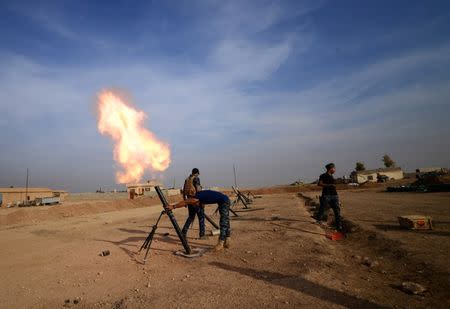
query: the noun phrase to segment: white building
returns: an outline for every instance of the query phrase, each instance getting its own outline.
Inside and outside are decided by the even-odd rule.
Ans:
[[[378,175],[383,176],[387,176],[389,180],[397,180],[402,179],[404,178],[404,174],[401,168],[397,167],[395,168],[384,168],[369,170],[354,172],[351,174],[351,178],[353,182],[361,183],[370,182],[377,182],[377,179]]]

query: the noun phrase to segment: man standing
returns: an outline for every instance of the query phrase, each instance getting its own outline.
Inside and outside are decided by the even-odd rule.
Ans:
[[[183,227],[182,232],[185,236],[187,233],[189,228],[195,219],[196,214],[199,220],[199,239],[206,239],[205,232],[205,219],[204,206],[201,204],[197,206],[193,205],[188,205],[188,217]],[[183,189],[183,199],[185,200],[195,198],[197,193],[202,190],[200,181],[199,177],[200,173],[198,168],[194,168],[191,174],[185,181]]]
[[[228,197],[224,194],[220,192],[209,190],[204,190],[197,193],[196,197],[202,205],[211,204],[218,204],[218,206],[220,217],[219,225],[220,227],[220,233],[218,242],[213,251],[220,251],[225,248],[229,248],[231,244],[231,231],[229,217],[229,213],[230,201]]]
[[[321,222],[323,217],[326,205],[329,205],[333,210],[335,218],[336,229],[341,232],[342,228],[342,222],[340,214],[340,207],[339,198],[336,189],[335,184],[335,180],[333,176],[336,170],[334,163],[330,163],[325,166],[327,171],[324,174],[320,175],[318,185],[322,187],[322,196],[321,196],[319,209],[317,213],[316,218],[319,223]]]

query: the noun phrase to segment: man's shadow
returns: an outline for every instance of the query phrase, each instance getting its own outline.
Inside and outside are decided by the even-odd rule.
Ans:
[[[297,276],[289,276],[274,272],[257,270],[225,264],[220,262],[211,262],[208,264],[229,271],[234,272],[259,280],[265,281],[270,283],[276,285],[288,288],[311,296],[325,301],[349,308],[353,308],[357,309],[362,308],[375,308],[373,309],[390,308],[385,306],[377,304],[367,300],[358,298],[343,292],[337,291],[310,281],[304,278]]]

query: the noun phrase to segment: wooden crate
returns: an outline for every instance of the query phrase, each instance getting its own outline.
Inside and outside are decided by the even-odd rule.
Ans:
[[[433,229],[432,218],[428,216],[414,215],[410,215],[406,216],[402,216],[398,217],[398,219],[400,226],[407,229],[418,230],[429,230]]]

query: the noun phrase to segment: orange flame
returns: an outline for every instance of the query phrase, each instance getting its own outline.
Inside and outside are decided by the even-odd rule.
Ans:
[[[169,145],[157,139],[152,132],[143,127],[143,122],[147,117],[143,111],[138,111],[125,102],[123,98],[111,91],[105,90],[98,94],[97,106],[99,118],[98,119],[98,130],[103,135],[110,135],[115,142],[114,151],[114,160],[121,165],[124,171],[117,171],[116,176],[116,182],[121,183],[138,182],[142,177],[146,169],[153,171],[161,172],[167,169],[170,163],[170,152]]]

